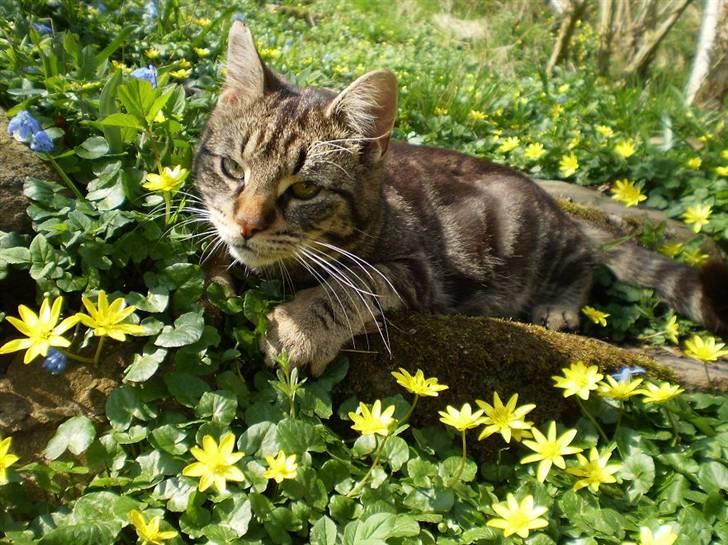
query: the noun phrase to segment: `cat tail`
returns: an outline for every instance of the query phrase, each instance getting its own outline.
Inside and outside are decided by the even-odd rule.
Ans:
[[[618,279],[627,283],[655,289],[659,297],[678,312],[718,333],[728,334],[728,265],[718,261],[711,261],[698,269],[677,262],[655,252],[646,249],[633,242],[622,242],[611,232],[585,220],[576,219],[581,229],[593,244],[596,261],[605,265],[615,274]]]

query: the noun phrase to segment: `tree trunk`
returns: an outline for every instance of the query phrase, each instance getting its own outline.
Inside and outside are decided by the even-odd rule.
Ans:
[[[723,0],[706,0],[697,46],[692,68],[685,92],[685,101],[686,105],[691,105],[694,99],[704,82],[710,70],[712,51],[714,46],[719,16],[723,6]]]
[[[599,49],[597,55],[598,74],[603,75],[607,75],[609,71],[610,58],[613,33],[615,0],[599,0]]]
[[[556,65],[563,61],[567,57],[570,43],[576,24],[583,12],[586,5],[584,0],[572,0],[569,5],[560,24],[559,33],[550,58],[546,67],[546,75],[550,77]]]

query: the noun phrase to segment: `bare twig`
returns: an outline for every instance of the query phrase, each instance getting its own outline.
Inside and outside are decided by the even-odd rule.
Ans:
[[[581,16],[586,5],[584,0],[572,0],[564,15],[559,29],[559,33],[550,58],[546,68],[546,75],[551,77],[554,67],[564,59],[567,55],[570,42],[577,22]]]
[[[686,9],[693,0],[681,0],[675,6],[669,15],[655,31],[648,33],[640,47],[624,71],[627,76],[642,72],[648,65],[654,53],[661,42]]]

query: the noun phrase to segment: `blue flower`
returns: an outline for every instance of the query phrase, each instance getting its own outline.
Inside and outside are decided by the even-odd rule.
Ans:
[[[156,0],[150,0],[146,3],[144,12],[143,19],[145,23],[151,23],[157,18],[158,14],[158,8]]]
[[[130,75],[134,78],[140,80],[148,81],[155,89],[157,86],[157,71],[155,67],[149,64],[147,68],[139,68],[133,71]]]
[[[246,20],[246,18],[244,14],[240,12],[237,12],[232,15],[231,20],[232,22],[236,21],[243,22],[243,24]]]
[[[68,362],[68,359],[66,355],[60,351],[54,348],[50,348],[42,366],[46,369],[53,375],[59,374],[66,370]]]
[[[31,138],[30,147],[33,151],[40,152],[48,153],[54,150],[54,146],[53,142],[50,137],[46,131],[41,130],[35,133]]]
[[[36,23],[32,23],[33,28],[41,34],[51,34],[53,29],[49,26],[43,23],[35,22]]]
[[[8,134],[12,136],[16,141],[27,143],[31,141],[33,134],[41,130],[39,122],[26,110],[22,110],[10,120],[7,129]]]
[[[638,375],[643,374],[647,371],[641,367],[627,367],[622,369],[617,373],[611,375],[618,381],[621,382],[629,382],[633,375]]]

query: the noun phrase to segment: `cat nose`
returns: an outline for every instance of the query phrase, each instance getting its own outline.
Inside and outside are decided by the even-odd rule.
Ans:
[[[236,218],[236,222],[239,226],[240,232],[244,239],[250,239],[254,234],[263,230],[269,225],[263,218],[248,219],[241,217]]]

